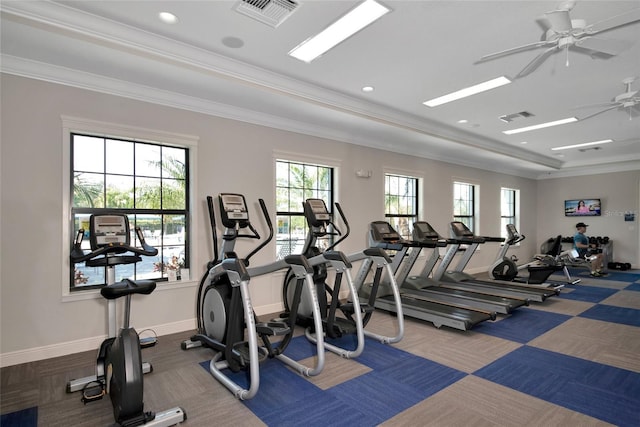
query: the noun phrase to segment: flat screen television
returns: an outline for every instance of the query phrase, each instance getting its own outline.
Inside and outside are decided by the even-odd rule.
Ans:
[[[601,216],[601,199],[576,199],[574,200],[565,200],[564,204],[565,206],[565,216]]]

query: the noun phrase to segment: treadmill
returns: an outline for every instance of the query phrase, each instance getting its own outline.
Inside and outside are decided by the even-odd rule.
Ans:
[[[434,273],[433,279],[442,282],[448,282],[450,286],[462,290],[469,290],[479,292],[488,292],[514,298],[524,298],[534,302],[544,302],[547,298],[560,294],[560,287],[553,287],[543,288],[536,286],[496,280],[484,280],[473,277],[463,271],[479,244],[487,242],[501,242],[505,240],[500,237],[485,237],[475,236],[463,222],[455,221],[450,224],[451,238],[452,243],[447,251],[440,264]],[[452,270],[447,270],[456,254],[463,244],[467,246],[456,267]]]
[[[409,289],[405,289],[400,285],[400,297],[404,315],[433,323],[438,328],[444,325],[452,328],[467,331],[480,322],[496,319],[496,312],[471,308],[461,300],[458,304],[452,301],[446,302],[440,298],[429,295]],[[399,235],[387,222],[377,221],[370,224],[369,237],[371,246],[381,248],[387,251],[398,251],[393,257],[392,269],[399,265],[406,249],[410,247],[420,247],[420,245],[401,239]],[[386,293],[381,283],[374,307],[391,312],[396,312],[393,295]],[[368,297],[366,287],[361,287],[360,298]]]
[[[459,304],[466,304],[471,308],[476,308],[494,311],[499,314],[509,314],[519,307],[529,305],[529,298],[516,298],[505,296],[500,292],[475,291],[460,289],[445,282],[439,282],[429,277],[440,256],[438,249],[456,241],[444,239],[425,221],[414,222],[413,231],[413,244],[421,247],[410,249],[397,272],[396,279],[400,286],[406,289],[411,289],[418,293],[431,295],[435,298],[448,299]],[[424,266],[422,272],[418,275],[409,275],[416,261],[422,248],[429,248],[433,249]]]

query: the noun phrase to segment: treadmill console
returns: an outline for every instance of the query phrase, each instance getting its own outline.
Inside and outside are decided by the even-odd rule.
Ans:
[[[126,245],[130,245],[129,226],[129,222],[126,215],[118,214],[95,214],[90,217],[90,239],[91,249],[94,250],[107,246]]]
[[[371,236],[373,241],[378,242],[393,242],[401,240],[401,236],[393,228],[388,222],[380,221],[375,221],[370,224],[370,230]]]
[[[472,231],[463,223],[458,221],[450,222],[451,231],[452,233],[452,237],[461,238],[470,238],[475,237]]]
[[[226,228],[235,228],[236,224],[237,224],[239,228],[243,228],[247,227],[249,220],[248,211],[245,199],[242,194],[228,193],[221,193],[219,196],[221,221]]]
[[[419,221],[414,223],[413,232],[413,238],[418,241],[427,240],[437,240],[441,239],[440,235],[433,228],[429,223],[423,221]]]

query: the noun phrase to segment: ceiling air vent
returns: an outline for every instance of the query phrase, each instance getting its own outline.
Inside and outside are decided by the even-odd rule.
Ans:
[[[506,123],[509,123],[515,120],[534,116],[535,115],[531,113],[526,111],[522,111],[522,112],[505,115],[499,117],[500,120]]]
[[[233,7],[236,11],[275,28],[285,21],[299,5],[297,2],[290,0],[241,0]]]

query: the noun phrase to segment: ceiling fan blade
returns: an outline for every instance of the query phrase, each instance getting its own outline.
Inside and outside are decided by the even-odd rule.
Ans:
[[[619,105],[615,105],[597,112],[587,116],[578,119],[581,121],[588,119],[603,113],[611,110],[619,108]]]
[[[573,109],[571,110],[590,108],[602,108],[614,106],[619,106],[619,104],[611,102],[604,102],[606,103],[601,103],[582,105],[570,108]]]
[[[520,78],[525,76],[536,70],[546,59],[548,57],[558,49],[557,46],[552,46],[541,53],[537,56],[528,64],[521,70],[515,78]]]
[[[582,38],[576,42],[576,46],[596,52],[603,53],[612,56],[617,55],[633,46],[634,42],[629,41],[595,38],[597,37],[586,37]]]
[[[572,25],[570,16],[568,10],[554,10],[556,11],[546,12],[545,15],[550,24],[550,29],[558,33],[568,32],[572,29]]]
[[[512,48],[506,50],[493,53],[482,56],[476,63],[488,61],[515,53],[529,50],[544,46],[548,43],[545,41],[540,41],[532,43]]]
[[[600,33],[624,26],[630,24],[635,23],[640,21],[640,8],[636,8],[625,13],[608,18],[590,25],[587,28],[587,32],[590,34],[595,34]]]

